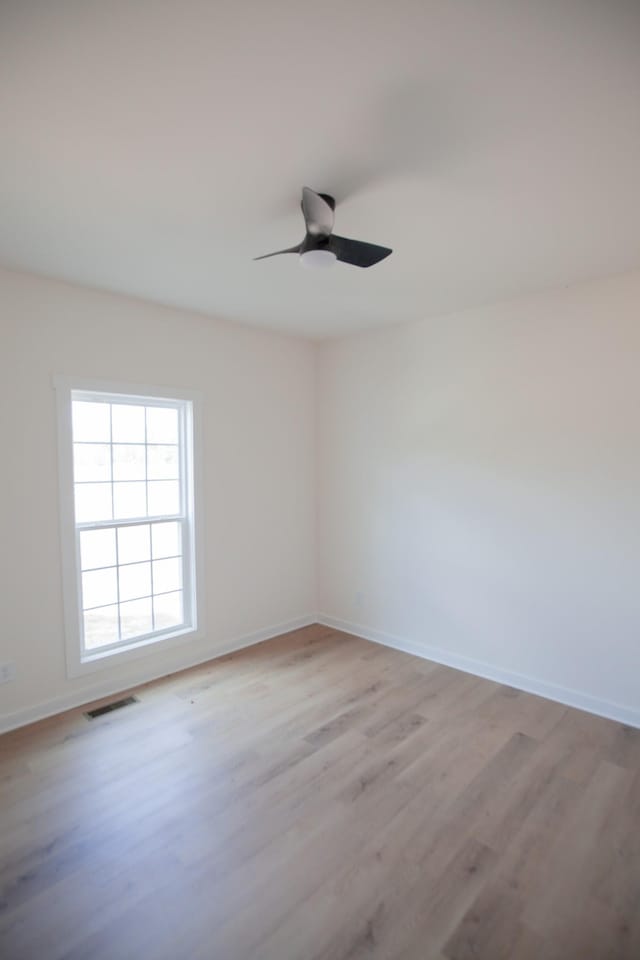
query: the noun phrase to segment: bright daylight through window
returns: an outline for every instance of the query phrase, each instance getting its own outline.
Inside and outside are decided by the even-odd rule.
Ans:
[[[192,403],[188,400],[70,389],[67,396],[70,407],[73,504],[75,543],[74,574],[80,661],[195,629],[193,522],[193,472]]]

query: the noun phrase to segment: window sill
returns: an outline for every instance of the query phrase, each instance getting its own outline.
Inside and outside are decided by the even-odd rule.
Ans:
[[[160,654],[167,650],[192,641],[202,639],[203,631],[190,626],[159,637],[153,637],[102,652],[97,651],[67,662],[67,675],[68,679],[74,679],[93,673],[111,668],[116,668],[122,664],[127,662],[150,657],[154,654]]]

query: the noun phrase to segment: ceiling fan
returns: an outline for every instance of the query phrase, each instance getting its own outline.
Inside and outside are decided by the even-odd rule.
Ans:
[[[287,253],[297,253],[300,257],[300,261],[304,266],[323,267],[333,266],[336,260],[363,268],[373,266],[393,252],[390,248],[337,236],[333,233],[335,201],[331,195],[316,192],[307,187],[303,187],[301,206],[306,226],[306,236],[299,245],[255,258],[259,260]]]

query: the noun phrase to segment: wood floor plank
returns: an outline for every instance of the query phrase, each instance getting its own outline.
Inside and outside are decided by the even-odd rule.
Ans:
[[[640,958],[640,731],[315,625],[137,688],[138,704],[89,722],[78,709],[0,737],[0,956],[16,960],[251,960],[624,960]]]
[[[488,882],[482,889],[442,951],[449,960],[473,960],[480,955],[490,957],[494,960],[510,960],[518,942],[522,937],[523,930],[521,919],[524,904],[512,891],[498,883]]]

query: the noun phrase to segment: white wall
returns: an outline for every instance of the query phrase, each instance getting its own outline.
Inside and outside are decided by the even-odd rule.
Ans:
[[[0,660],[16,663],[16,681],[0,687],[0,728],[207,658],[240,640],[321,614],[369,636],[640,724],[640,429],[640,273],[509,304],[337,340],[320,345],[10,271],[0,271],[0,341],[1,437]],[[65,674],[58,510],[55,398],[51,379],[56,373],[193,388],[204,393],[207,634],[205,640],[69,682]],[[315,599],[315,560],[318,564],[319,600]]]
[[[1,434],[0,501],[2,508],[0,599],[0,660],[16,663],[16,681],[0,687],[0,727],[76,702],[82,702],[99,690],[110,691],[210,656],[245,637],[312,615],[315,609],[314,400],[314,345],[304,340],[262,332],[192,314],[8,271],[0,271],[0,334]],[[203,392],[207,636],[205,640],[72,681],[66,679],[64,654],[55,401],[52,378],[56,373],[189,388]]]
[[[319,354],[318,465],[319,607],[324,615],[357,627],[358,631],[640,725],[640,273],[530,299],[324,343]]]

